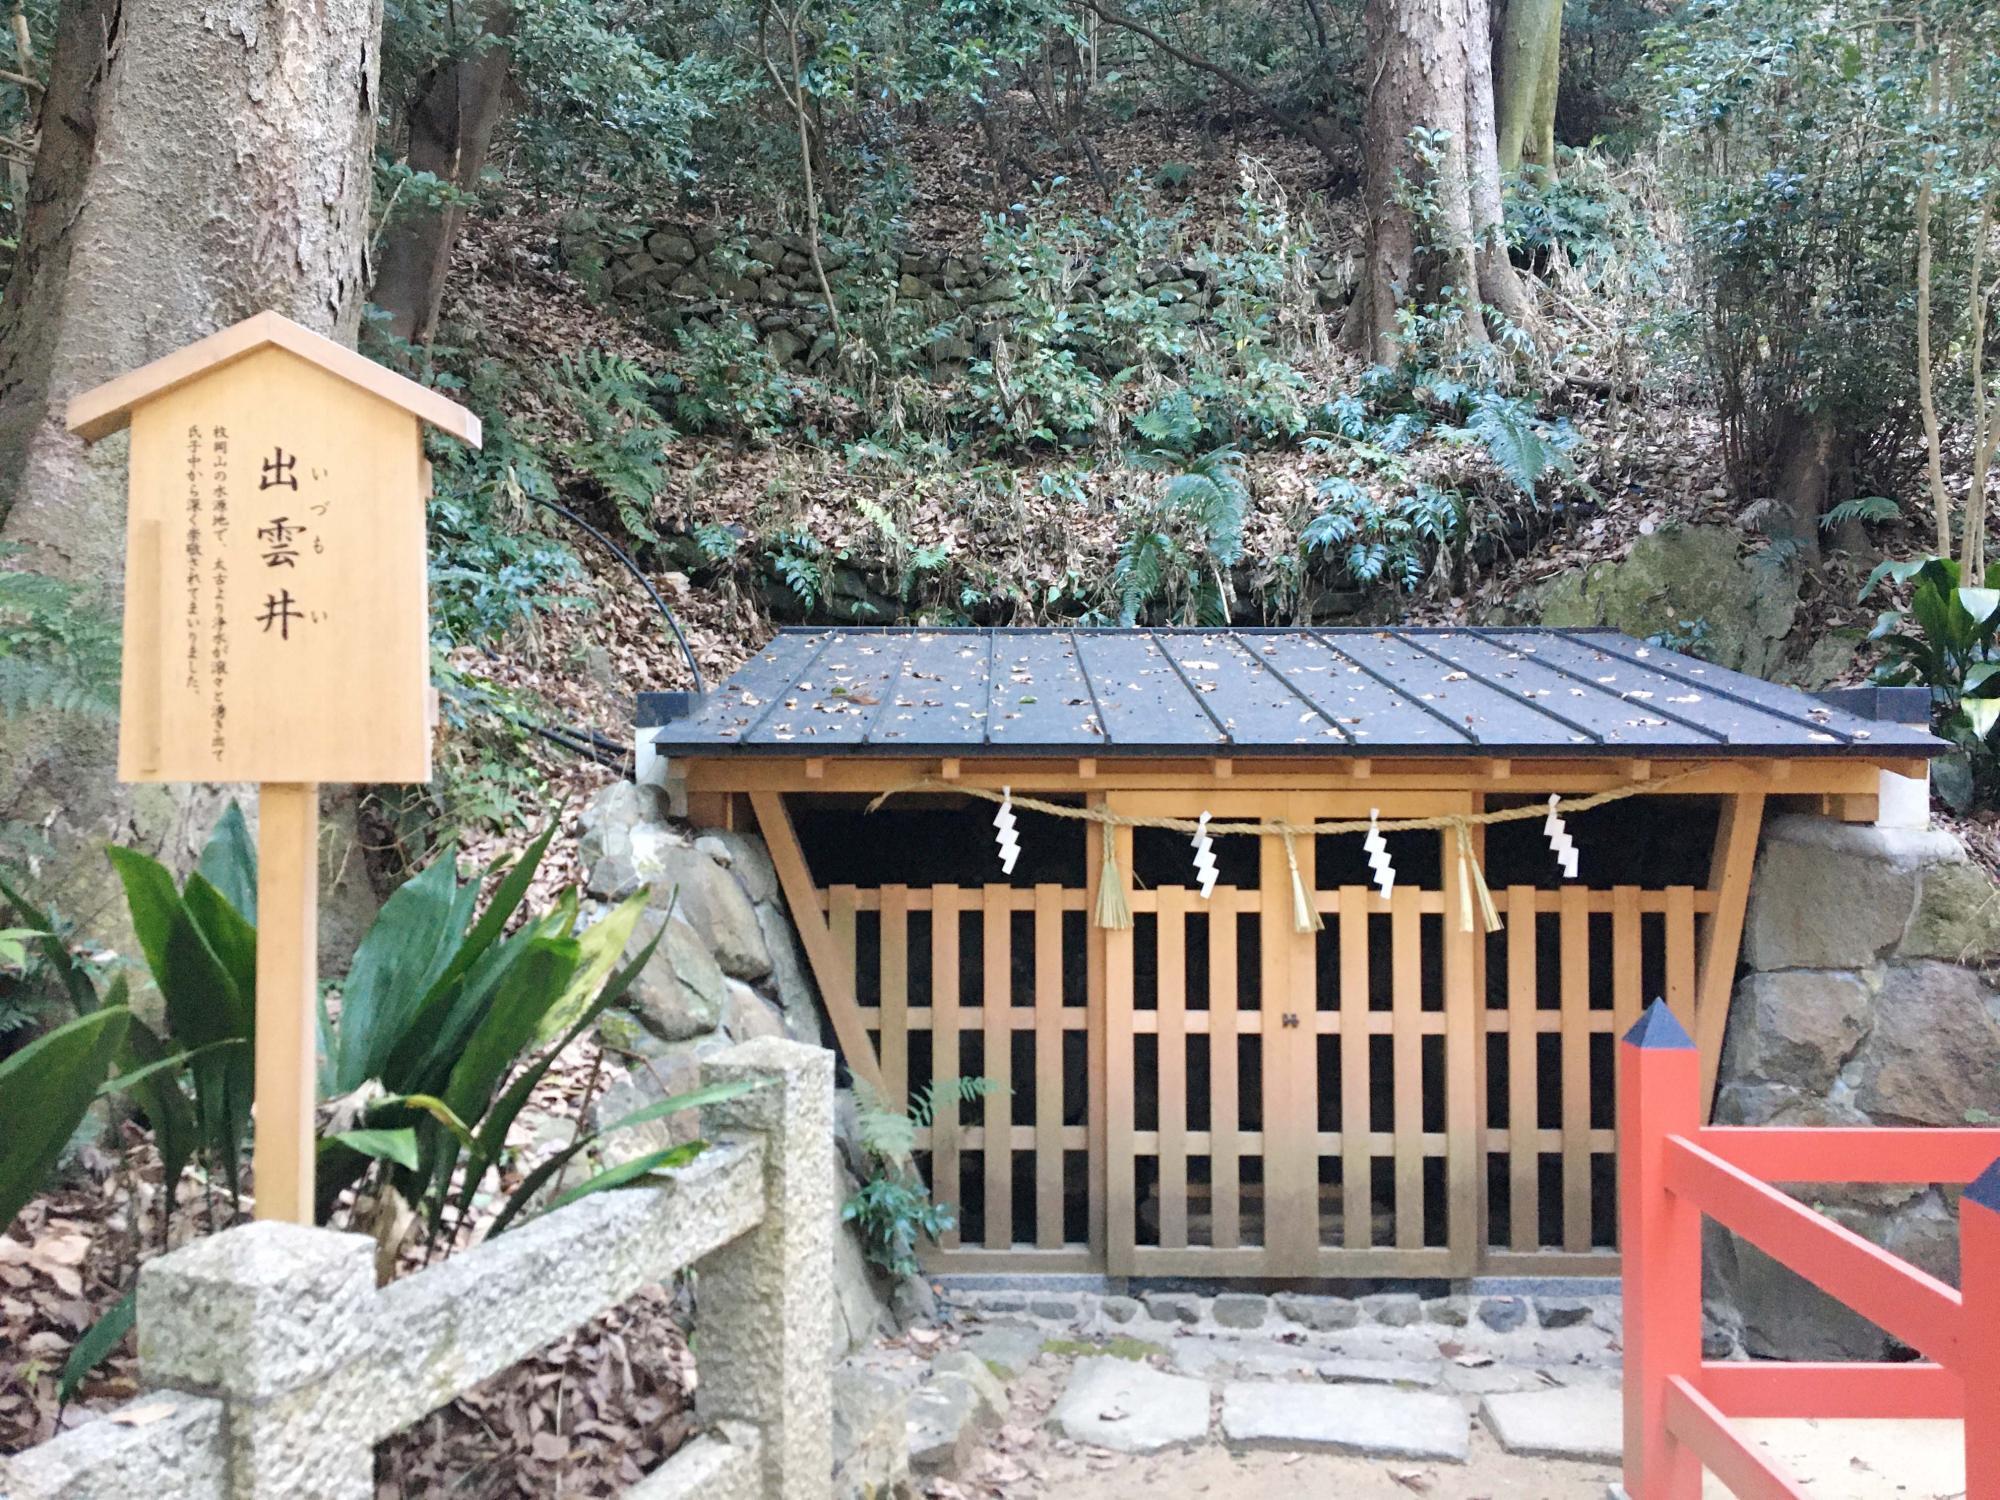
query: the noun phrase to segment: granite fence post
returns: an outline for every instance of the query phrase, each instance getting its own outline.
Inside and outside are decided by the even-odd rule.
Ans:
[[[835,1208],[832,1054],[775,1037],[745,1043],[704,1064],[704,1082],[758,1081],[754,1091],[704,1111],[704,1130],[713,1138],[744,1131],[761,1135],[765,1146],[766,1210],[760,1226],[698,1262],[699,1384],[697,1412],[705,1422],[742,1421],[761,1430],[762,1493],[766,1500],[825,1500],[831,1488],[831,1379],[832,1301],[829,1290]]]
[[[373,1443],[364,1414],[344,1412],[339,1374],[377,1351],[375,1247],[371,1238],[273,1221],[262,1221],[201,1239],[147,1264],[140,1274],[137,1316],[140,1364],[149,1385],[218,1398],[226,1404],[224,1439],[230,1500],[373,1500]]]

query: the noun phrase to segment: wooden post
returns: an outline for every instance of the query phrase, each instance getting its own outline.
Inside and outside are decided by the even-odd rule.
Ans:
[[[1667,1426],[1667,1384],[1674,1375],[1699,1381],[1701,1349],[1701,1216],[1698,1209],[1666,1186],[1667,1140],[1674,1135],[1691,1136],[1700,1125],[1700,1059],[1692,1040],[1664,1002],[1657,999],[1621,1041],[1618,1097],[1624,1324],[1624,1488],[1631,1500],[1700,1500],[1702,1468],[1696,1456],[1673,1438]]]
[[[265,783],[259,791],[257,990],[255,1024],[254,1184],[256,1217],[312,1225],[315,1211],[315,1156],[317,965],[316,950],[318,787],[308,783]]]
[[[1722,798],[1708,888],[1716,897],[1715,909],[1706,921],[1700,941],[1700,987],[1693,1014],[1702,1065],[1703,1120],[1712,1107],[1721,1050],[1730,1008],[1749,892],[1763,819],[1765,795],[1762,791],[1737,792]]]
[[[1963,1434],[1965,1453],[1965,1495],[1971,1500],[2000,1496],[2000,1345],[1991,1334],[2000,1324],[2000,1160],[1993,1162],[1962,1194],[1960,1210],[1962,1318],[1960,1352],[1965,1402]]]

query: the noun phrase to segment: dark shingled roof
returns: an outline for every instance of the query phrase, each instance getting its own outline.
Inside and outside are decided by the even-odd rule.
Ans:
[[[1919,727],[1856,717],[1810,696],[1607,630],[1497,629],[950,629],[844,627],[787,629],[684,717],[662,726],[655,741],[663,754],[1091,755],[1146,754],[1591,756],[1926,756],[1946,747]]]

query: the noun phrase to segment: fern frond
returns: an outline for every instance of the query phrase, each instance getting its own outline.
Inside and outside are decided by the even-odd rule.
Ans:
[[[106,719],[116,713],[121,640],[116,623],[64,582],[24,570],[0,569],[0,707],[10,715],[43,711]],[[0,548],[0,562],[17,553],[17,548]]]
[[[1820,524],[1823,529],[1831,530],[1850,521],[1870,523],[1885,523],[1900,519],[1902,511],[1895,499],[1882,496],[1853,497],[1832,507],[1821,517]]]
[[[1482,444],[1504,476],[1531,499],[1540,480],[1557,462],[1556,452],[1541,436],[1531,408],[1525,401],[1486,390],[1474,398],[1465,429]]]

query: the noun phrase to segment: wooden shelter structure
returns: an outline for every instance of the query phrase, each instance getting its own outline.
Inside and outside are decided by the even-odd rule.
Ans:
[[[1884,776],[1921,777],[1938,740],[1614,632],[1531,629],[834,629],[791,629],[680,716],[641,733],[661,759],[650,767],[694,821],[762,832],[847,1068],[894,1105],[941,1098],[919,1156],[937,1197],[960,1205],[960,1227],[931,1258],[936,1270],[1301,1279],[1612,1273],[1616,1263],[1614,1039],[1660,994],[1698,1040],[1705,1090],[1715,1078],[1761,821],[1770,798],[1791,798],[1846,820],[1873,820]],[[1580,854],[1579,879],[1565,879],[1541,823],[1553,792]],[[1220,876],[1204,896],[1188,836],[1204,812],[1226,830],[1212,840]],[[1002,798],[1014,809],[1022,856],[1003,873],[989,825]],[[1374,816],[1396,877],[1385,899],[1359,830]],[[959,1104],[957,1079],[992,1079],[985,1097]]]

